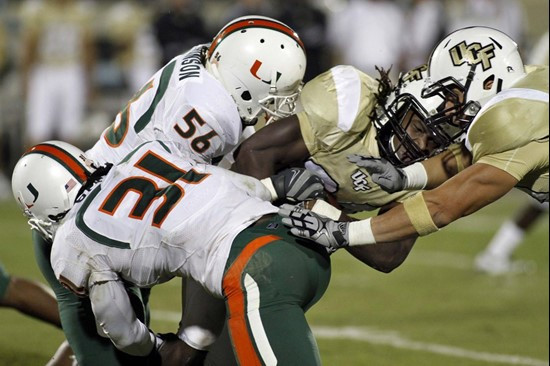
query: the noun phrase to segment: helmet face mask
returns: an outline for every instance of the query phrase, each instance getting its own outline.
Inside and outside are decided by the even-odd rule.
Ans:
[[[449,143],[462,141],[471,122],[482,106],[487,101],[502,90],[511,87],[514,83],[525,75],[524,65],[515,42],[505,34],[492,28],[479,26],[460,29],[448,35],[434,49],[430,57],[428,71],[430,80],[424,91],[424,96],[438,95],[446,101],[444,108],[426,122],[454,132],[448,133]]]
[[[207,53],[206,69],[218,79],[234,100],[244,125],[254,125],[261,114],[266,113],[268,121],[289,116],[294,113],[306,66],[306,58],[303,43],[295,32],[283,23],[270,18],[259,16],[246,16],[231,21],[216,35]]]
[[[34,146],[22,156],[15,166],[12,177],[12,189],[14,197],[25,215],[29,218],[29,224],[40,232],[46,239],[51,239],[56,226],[73,206],[79,190],[91,174],[95,168],[91,161],[87,159],[82,151],[72,145],[59,141],[50,141]]]
[[[427,65],[423,65],[400,76],[398,84],[387,99],[385,104],[380,106],[377,115],[373,122],[377,130],[377,137],[379,149],[382,156],[397,166],[402,166],[426,159],[440,152],[441,138],[437,132],[433,130],[424,122],[441,107],[443,99],[436,95],[424,98],[421,93],[425,83]]]

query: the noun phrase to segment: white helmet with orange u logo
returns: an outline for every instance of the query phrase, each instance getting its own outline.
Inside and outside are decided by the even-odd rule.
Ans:
[[[52,225],[58,223],[73,206],[79,190],[95,169],[91,161],[87,159],[81,150],[67,143],[59,141],[48,141],[34,146],[22,156],[15,166],[12,177],[12,190],[14,197],[25,214],[29,219],[32,227],[39,230],[43,236],[51,238],[52,232]]]
[[[303,44],[296,32],[283,23],[271,18],[259,16],[248,16],[235,19],[223,27],[213,40],[207,54],[206,69],[219,80],[230,94],[237,105],[241,118],[246,125],[253,125],[261,112],[267,112],[269,119],[286,117],[294,113],[295,105],[301,86],[306,67],[306,58]]]

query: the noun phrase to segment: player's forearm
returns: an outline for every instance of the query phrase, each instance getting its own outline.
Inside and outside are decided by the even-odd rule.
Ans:
[[[121,281],[98,281],[90,287],[90,300],[99,330],[103,331],[111,340],[116,347],[123,352],[136,356],[146,356],[150,354],[155,345],[156,337],[143,323],[138,320],[132,307],[125,289]],[[94,280],[91,278],[90,283]]]
[[[452,145],[449,149],[434,157],[423,161],[422,164],[426,172],[427,178],[425,189],[432,189],[439,186],[449,179],[463,170],[471,164],[471,154],[461,145]]]
[[[429,234],[455,221],[460,218],[471,214],[500,198],[508,192],[517,184],[517,180],[509,174],[497,168],[484,164],[474,164],[462,172],[435,189],[423,192],[406,200],[403,204],[396,207],[384,214],[373,218],[370,224],[376,242],[398,240],[412,237],[416,234],[421,236]]]

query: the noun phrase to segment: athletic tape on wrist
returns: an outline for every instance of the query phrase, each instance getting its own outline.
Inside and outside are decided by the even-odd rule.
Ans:
[[[462,159],[462,149],[461,144],[453,144],[449,146],[449,149],[453,154],[455,158],[457,164],[457,168],[458,172],[460,172],[465,169],[464,164],[464,163]]]
[[[331,205],[325,201],[321,200],[317,200],[314,205],[311,209],[310,211],[328,218],[335,221],[338,221],[342,213],[340,210]]]
[[[351,222],[348,227],[349,246],[357,245],[374,244],[376,243],[372,230],[371,223],[371,218],[366,219],[358,221]]]
[[[420,190],[425,188],[428,180],[427,173],[423,165],[419,162],[417,162],[402,169],[402,170],[406,177],[405,187],[404,188],[408,190]]]
[[[422,192],[420,192],[415,195],[407,200],[403,201],[403,205],[406,213],[417,233],[421,236],[427,235],[434,232],[438,231],[440,229],[434,223],[425,201]]]
[[[267,188],[271,195],[271,200],[272,202],[276,200],[278,197],[274,186],[271,178],[269,177],[261,180],[261,183]]]

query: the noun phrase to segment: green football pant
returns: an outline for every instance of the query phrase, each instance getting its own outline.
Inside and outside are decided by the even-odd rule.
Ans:
[[[285,365],[308,366],[321,364],[317,345],[305,317],[305,312],[319,300],[327,288],[330,278],[330,260],[324,249],[316,244],[291,236],[281,222],[278,215],[269,220],[262,219],[255,225],[241,232],[234,241],[226,267],[223,280],[223,290],[226,302],[227,316],[226,324],[219,339],[212,347],[206,359],[205,365],[237,365],[244,366],[267,365]]]

